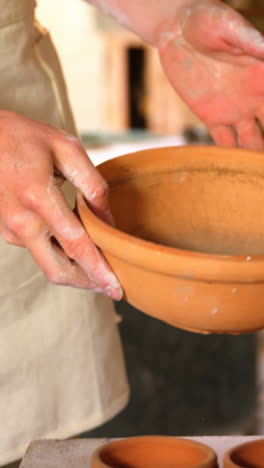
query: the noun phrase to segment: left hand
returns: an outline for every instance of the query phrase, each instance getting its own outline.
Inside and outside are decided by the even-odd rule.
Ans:
[[[176,17],[163,26],[158,36],[157,44],[164,69],[174,88],[192,110],[207,126],[216,143],[223,146],[239,146],[259,151],[264,150],[264,139],[259,123],[264,126],[264,36],[256,30],[238,13],[218,0],[202,0],[198,2],[190,1],[178,13]]]

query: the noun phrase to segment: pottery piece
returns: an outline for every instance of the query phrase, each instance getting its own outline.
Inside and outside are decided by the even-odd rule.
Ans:
[[[248,442],[235,447],[228,451],[224,456],[224,468],[264,468],[264,439],[261,439],[249,442]]]
[[[92,457],[91,464],[91,468],[187,468],[217,468],[216,454],[210,447],[190,440],[164,436],[139,436],[119,440],[108,443],[104,445],[95,451]]]
[[[252,332],[264,327],[264,155],[249,150],[199,146],[187,146],[151,149],[118,157],[97,167],[110,186],[110,205],[116,224],[115,228],[108,225],[97,217],[88,206],[81,194],[78,194],[78,208],[80,217],[92,240],[102,251],[122,285],[125,299],[135,307],[144,312],[180,328],[201,332],[238,333]]]

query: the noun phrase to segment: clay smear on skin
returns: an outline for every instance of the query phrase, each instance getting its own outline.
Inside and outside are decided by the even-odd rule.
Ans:
[[[102,275],[104,280],[107,284],[106,288],[105,289],[109,288],[114,289],[121,289],[120,284],[115,276],[113,272],[110,271],[108,266],[107,266],[98,250],[97,251],[96,247],[94,252],[97,258],[97,267],[94,271],[96,276]]]
[[[88,200],[91,201],[96,198],[97,194],[96,191],[95,191],[91,193],[88,191],[87,182],[87,173],[85,170],[85,174],[80,173],[77,168],[73,165],[65,163],[63,166],[63,169],[64,173],[70,182],[79,187],[80,189],[85,195]],[[64,139],[65,140],[71,143],[79,143],[79,141],[77,137],[64,131],[61,131],[62,134]],[[92,171],[92,166],[91,169]]]
[[[183,31],[188,18],[192,13],[193,8],[188,7],[183,18],[179,25],[173,30],[168,30],[162,33],[160,39],[160,48],[164,49],[168,47],[169,43],[173,45],[177,49],[183,48],[184,51],[185,41],[183,35]],[[188,95],[192,100],[196,100],[205,96],[208,92],[208,90],[203,88],[192,90],[194,89],[188,89]],[[178,64],[190,74],[193,67],[193,62],[188,55]],[[221,75],[218,70],[215,73],[215,77],[218,81]],[[182,81],[182,86],[185,87],[185,79],[183,76]]]
[[[90,192],[90,193],[87,197],[88,201],[92,202],[93,201],[98,198],[99,198],[100,194],[98,190],[94,190],[96,191]]]
[[[255,29],[255,28],[241,22],[236,18],[230,17],[230,10],[223,9],[217,5],[213,5],[207,6],[207,9],[211,8],[210,9],[211,14],[217,13],[218,15],[221,14],[224,22],[228,25],[230,31],[234,31],[234,37],[238,38],[240,42],[244,41],[249,44],[251,48],[264,53],[264,37],[262,33]],[[204,8],[204,4],[194,4],[194,5],[186,9],[184,16],[181,22],[176,30],[174,31],[169,30],[164,32],[161,36],[160,41],[160,46],[164,47],[170,42],[174,41],[178,43],[180,35],[181,36],[188,18],[191,16],[192,12],[196,10],[200,10]]]
[[[186,22],[188,18],[192,13],[194,7],[190,7],[186,9],[183,19],[177,26],[174,30],[168,30],[162,33],[160,39],[160,49],[165,49],[171,44],[177,49],[184,49],[185,45],[185,41],[183,36],[183,32]],[[196,100],[204,97],[208,92],[208,90],[202,87],[196,89],[188,88],[187,92],[191,100]],[[182,61],[179,65],[190,74],[193,67],[192,61],[188,55],[184,54]],[[183,75],[181,85],[184,89],[186,86],[185,77]],[[214,77],[218,80],[220,78],[220,74],[217,70]]]
[[[59,271],[57,275],[59,282],[68,284],[69,282],[74,283],[75,286],[81,287],[85,287],[91,289],[98,289],[102,290],[98,283],[92,275],[79,269],[80,267],[70,261],[70,259],[61,254],[55,249],[53,247],[51,243],[48,243],[47,249],[49,253],[54,259],[59,266],[63,268],[63,271]]]
[[[130,26],[130,23],[129,19],[126,14],[117,7],[118,6],[109,5],[109,0],[97,0],[93,2],[96,6],[98,6],[101,11],[108,16],[114,17],[119,23],[125,26]]]
[[[264,36],[260,32],[250,25],[245,24],[242,20],[242,23],[233,17],[230,18],[230,12],[231,11],[227,10],[222,13],[224,23],[228,24],[229,30],[234,31],[234,37],[238,38],[240,42],[244,41],[249,44],[251,48],[255,48],[258,52],[261,48],[264,54]],[[219,11],[219,7],[215,6],[216,5],[211,5],[211,10]],[[202,6],[197,5],[197,8],[201,8]]]
[[[107,285],[105,289],[106,294],[111,292],[114,289],[121,290],[120,284],[113,273],[108,268],[106,264],[104,266],[104,261],[96,248],[94,248],[94,252],[97,258],[98,266],[95,270],[94,275],[103,276],[103,280]],[[88,192],[87,185],[87,175],[79,174],[77,169],[69,165],[65,165],[64,170],[71,182],[78,182],[78,185],[85,195],[88,200],[91,201],[95,200],[98,196],[98,191]],[[60,231],[64,237],[70,240],[80,240],[85,235],[85,231],[82,226],[74,227],[68,225],[61,229]],[[53,177],[51,177],[47,190],[51,201],[59,211],[60,216],[61,211],[56,198],[53,197],[52,192],[54,189],[54,184]],[[63,137],[70,142],[78,142],[78,140],[75,136],[62,131]],[[102,288],[100,287],[96,288],[96,292],[104,292]],[[87,275],[92,282],[95,279],[86,272]],[[106,2],[102,1],[103,5]]]
[[[70,182],[81,190],[85,197],[88,201],[92,201],[97,198],[102,196],[102,189],[94,190],[90,190],[88,183],[89,173],[96,170],[92,164],[90,168],[88,166],[87,169],[84,173],[80,173],[76,168],[72,167],[72,165],[65,163],[63,166],[64,173]],[[102,178],[101,185],[105,183]],[[88,155],[87,158],[88,160]]]
[[[61,207],[58,202],[58,201],[54,195],[54,180],[53,176],[51,176],[47,189],[47,192],[50,200],[53,205],[54,209],[56,210],[56,214],[58,218],[59,232],[65,239],[70,240],[80,240],[85,234],[84,228],[80,225],[76,226],[72,226],[71,221],[71,213],[70,209],[66,206],[64,215],[68,218],[66,221],[61,219],[62,217],[62,212]],[[68,209],[70,210],[68,214]]]
[[[192,13],[193,9],[190,7],[186,9],[185,14],[180,24],[172,31],[173,30],[168,30],[162,33],[160,38],[160,42],[159,46],[163,48],[167,46],[169,42],[173,42],[175,46],[181,45],[181,43],[180,39],[182,36],[183,30],[185,25],[188,18]]]
[[[258,52],[261,48],[264,54],[264,37],[259,31],[252,27],[248,27],[247,25],[242,24],[238,26],[236,21],[229,20],[229,29],[233,31],[236,36],[237,37],[243,39],[244,41],[249,43],[251,48],[255,47]]]
[[[89,280],[87,282],[87,278],[83,274],[83,278],[76,278],[76,272],[74,271],[62,271],[58,273],[58,282],[63,285],[74,284],[74,287],[85,288],[91,290],[97,290],[98,288],[98,293],[102,291],[99,291],[100,288],[94,287],[93,284],[95,283],[90,283]],[[78,276],[82,276],[81,274],[78,274]]]
[[[92,276],[97,277],[101,276],[103,281],[109,288],[114,289],[121,290],[120,285],[115,276],[108,268],[104,262],[97,249],[94,246],[94,254],[95,252],[98,267],[94,271],[91,277],[86,270],[86,273],[92,281]],[[62,226],[60,224],[60,233],[65,239],[78,241],[79,240],[86,235],[85,229],[80,225],[72,227],[70,224],[70,215],[65,214],[69,219],[67,223]],[[58,219],[61,220],[61,209],[58,202],[54,196],[54,181],[52,175],[47,188],[47,192],[52,203],[54,207],[57,211]]]
[[[81,176],[78,172],[78,170],[70,165],[70,164],[65,163],[63,166],[63,169],[65,174],[69,181],[76,185],[76,181],[80,182]]]
[[[60,130],[60,132],[65,140],[69,141],[70,142],[78,143],[79,141],[79,139],[74,135],[63,130]]]

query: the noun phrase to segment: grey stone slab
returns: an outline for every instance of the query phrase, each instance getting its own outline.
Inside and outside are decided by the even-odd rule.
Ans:
[[[89,468],[91,456],[95,449],[107,441],[103,439],[77,439],[73,440],[61,441],[51,440],[35,441],[30,446],[21,464],[20,468]],[[221,437],[214,436],[210,437],[204,437],[190,438],[208,445],[215,450],[218,456],[220,468],[222,468],[222,458],[226,450],[239,444],[248,441],[261,438],[257,436],[249,437],[233,437],[223,436]]]

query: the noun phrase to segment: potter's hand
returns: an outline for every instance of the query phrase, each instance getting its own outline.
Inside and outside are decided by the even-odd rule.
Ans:
[[[109,221],[111,216],[108,208],[107,185],[90,161],[77,139],[61,131],[10,112],[2,111],[0,117],[0,230],[3,237],[8,243],[27,247],[32,256],[51,282],[85,288],[108,294],[115,299],[120,299],[121,293],[120,286],[104,260],[89,238],[80,222],[71,210],[59,188],[63,181],[62,177],[56,177],[56,172],[62,175],[80,189],[95,211]]]
[[[264,150],[264,142],[258,123],[264,123],[264,37],[259,33],[235,11],[224,4],[214,0],[186,0],[182,8],[166,22],[161,27],[157,36],[156,43],[159,50],[162,64],[174,88],[193,111],[208,127],[217,144],[228,146],[240,146],[256,150]]]

